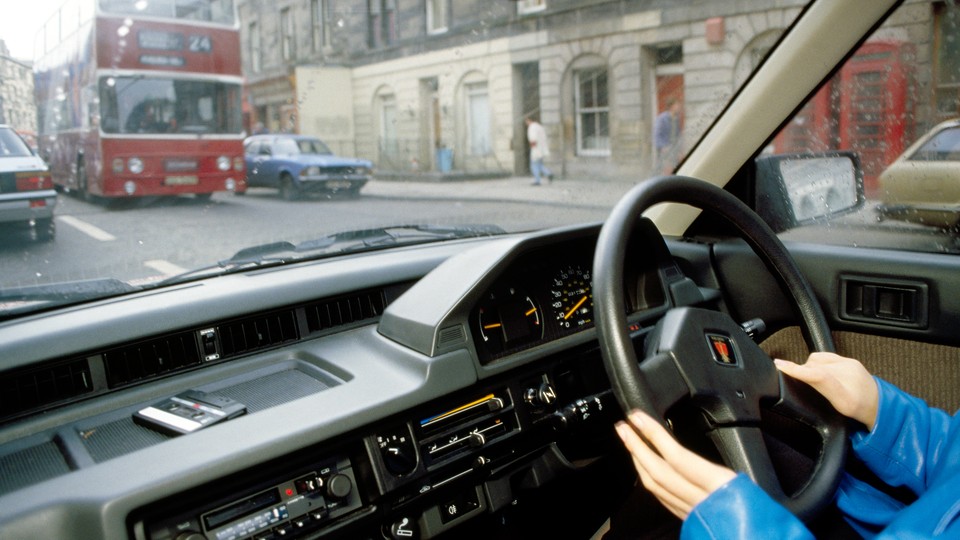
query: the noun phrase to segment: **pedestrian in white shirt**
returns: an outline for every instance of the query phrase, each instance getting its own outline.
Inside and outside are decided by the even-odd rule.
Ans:
[[[541,185],[541,178],[552,179],[553,175],[552,171],[544,165],[544,159],[549,156],[549,145],[546,132],[542,125],[532,117],[528,116],[524,120],[527,127],[527,137],[530,147],[530,169],[534,176],[534,180],[533,185]]]

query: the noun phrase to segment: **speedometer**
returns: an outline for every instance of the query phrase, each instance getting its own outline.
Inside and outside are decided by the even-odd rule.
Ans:
[[[555,319],[561,329],[573,329],[587,326],[592,323],[593,303],[591,284],[591,271],[579,265],[569,265],[559,270],[554,276],[549,293]]]

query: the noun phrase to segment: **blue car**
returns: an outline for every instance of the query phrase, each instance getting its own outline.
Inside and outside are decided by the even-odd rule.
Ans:
[[[297,200],[304,194],[320,193],[328,196],[341,195],[355,197],[370,178],[373,165],[367,160],[335,156],[323,142],[312,136],[285,134],[267,134],[248,137],[244,143],[248,187],[277,187],[279,196],[286,200]]]

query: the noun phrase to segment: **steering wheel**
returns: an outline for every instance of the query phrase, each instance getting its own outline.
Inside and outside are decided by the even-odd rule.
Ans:
[[[657,203],[678,202],[715,213],[731,223],[768,268],[791,300],[811,351],[834,351],[834,346],[825,317],[811,288],[776,235],[752,210],[734,196],[709,183],[689,177],[663,176],[642,182],[624,196],[603,225],[596,248],[593,271],[595,315],[603,361],[617,399],[624,411],[639,409],[662,421],[670,408],[682,402],[691,403],[705,414],[707,435],[729,467],[746,473],[766,492],[804,521],[810,521],[832,501],[846,458],[847,422],[822,396],[807,385],[779,373],[769,356],[726,313],[693,307],[670,308],[647,338],[643,362],[638,363],[636,351],[627,330],[624,284],[624,261],[629,237],[640,214]],[[809,480],[794,494],[785,493],[777,476],[760,427],[761,406],[815,429],[824,442]]]

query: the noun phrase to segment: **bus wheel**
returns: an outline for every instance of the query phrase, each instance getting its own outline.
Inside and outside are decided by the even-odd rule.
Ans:
[[[39,242],[50,242],[55,238],[56,228],[53,218],[35,219],[34,232],[35,239]]]
[[[280,197],[287,201],[294,201],[300,199],[300,190],[290,175],[285,173],[281,176],[279,192]]]

